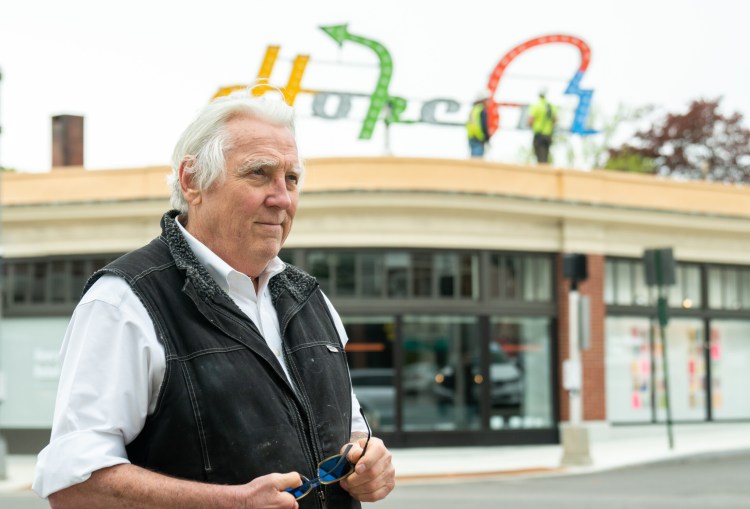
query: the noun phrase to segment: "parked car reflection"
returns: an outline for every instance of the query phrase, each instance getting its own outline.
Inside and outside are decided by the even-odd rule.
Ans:
[[[523,389],[523,376],[522,372],[514,360],[509,358],[497,344],[493,343],[490,346],[490,360],[491,402],[493,407],[517,407],[522,403]],[[470,362],[464,365],[463,378],[457,385],[464,387],[465,404],[476,404],[480,399],[483,380],[478,357],[473,357]],[[456,391],[457,384],[456,377],[456,367],[450,364],[441,368],[435,376],[434,380],[433,391],[440,404],[454,403],[458,395]]]
[[[433,362],[416,362],[404,365],[403,378],[403,384],[404,392],[408,395],[428,394],[429,393],[437,373],[437,369]]]
[[[394,370],[390,368],[357,368],[350,371],[354,391],[361,406],[365,412],[369,422],[373,429],[386,428],[393,428],[395,421],[395,407],[396,389],[394,383]]]

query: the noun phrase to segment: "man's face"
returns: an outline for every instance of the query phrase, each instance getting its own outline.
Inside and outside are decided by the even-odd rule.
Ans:
[[[269,123],[265,120],[242,116],[230,120],[225,127],[231,147],[226,154],[226,178],[215,182],[208,190],[196,194],[192,201],[189,196],[188,230],[232,267],[252,277],[257,276],[278,253],[290,232],[299,197],[298,184],[301,170],[295,140],[289,129]]]

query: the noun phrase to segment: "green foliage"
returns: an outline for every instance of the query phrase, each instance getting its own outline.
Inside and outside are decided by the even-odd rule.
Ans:
[[[603,167],[606,169],[637,173],[652,174],[656,171],[656,164],[653,159],[634,152],[623,151],[615,154],[608,159]]]
[[[693,100],[685,113],[670,113],[652,123],[648,129],[637,132],[629,142],[618,148],[610,149],[607,166],[628,171],[627,168],[650,168],[655,174],[685,179],[700,179],[733,183],[750,183],[750,130],[744,127],[742,114],[723,115],[719,110],[720,99],[712,100]]]

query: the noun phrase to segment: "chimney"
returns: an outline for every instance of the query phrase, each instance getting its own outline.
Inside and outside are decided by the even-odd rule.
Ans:
[[[84,119],[82,116],[68,115],[58,115],[52,117],[52,167],[83,166],[84,142]]]

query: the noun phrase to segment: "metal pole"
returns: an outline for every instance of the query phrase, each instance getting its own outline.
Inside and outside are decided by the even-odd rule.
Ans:
[[[574,289],[569,292],[568,312],[569,328],[569,350],[568,359],[575,372],[580,372],[581,368],[580,354],[578,342],[579,332],[579,319],[578,310],[580,299],[579,293],[573,284]],[[582,382],[579,387],[569,390],[569,421],[571,426],[578,426],[582,421]]]
[[[582,396],[582,370],[579,340],[580,320],[579,308],[580,298],[577,287],[578,283],[574,276],[571,280],[571,288],[568,299],[568,339],[569,349],[568,358],[563,366],[563,381],[569,396],[569,420],[566,426],[562,427],[562,435],[561,439],[563,452],[561,462],[562,466],[583,466],[591,464],[588,430],[582,423],[583,419]]]
[[[659,319],[660,333],[662,345],[662,360],[664,380],[665,403],[666,409],[666,420],[669,446],[670,450],[674,449],[674,444],[672,424],[671,403],[670,399],[669,380],[667,345],[666,329],[665,331],[666,321],[666,314],[667,300],[663,293],[663,287],[659,285]]]

